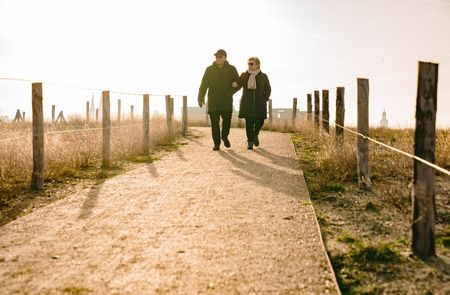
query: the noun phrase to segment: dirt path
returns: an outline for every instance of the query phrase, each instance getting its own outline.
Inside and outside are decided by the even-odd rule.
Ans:
[[[294,147],[287,135],[265,132],[260,135],[261,146],[253,151],[246,150],[244,129],[232,129],[230,139],[233,148],[214,153],[208,129],[197,128],[194,132],[203,136],[152,164],[144,164],[133,170],[35,211],[0,228],[0,294],[204,294],[339,294],[338,290],[318,232],[314,213],[302,175],[295,159]]]

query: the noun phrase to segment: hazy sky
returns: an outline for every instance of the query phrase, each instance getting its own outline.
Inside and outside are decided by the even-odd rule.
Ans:
[[[370,123],[378,126],[382,111],[386,109],[391,126],[414,126],[414,119],[417,84],[417,62],[421,60],[439,62],[438,111],[437,125],[450,127],[450,0],[309,0],[230,0],[226,1],[204,0],[119,1],[69,0],[0,0],[0,77],[24,78],[44,82],[52,82],[128,92],[188,95],[190,105],[196,105],[198,88],[205,68],[214,61],[213,53],[221,47],[228,52],[228,60],[241,72],[245,71],[247,58],[255,55],[261,58],[261,68],[269,77],[273,90],[272,97],[274,107],[291,107],[293,97],[298,97],[300,110],[306,110],[306,94],[315,90],[330,89],[330,118],[334,120],[335,86],[346,86],[346,124],[356,124],[356,77],[370,78]],[[51,103],[58,107],[83,114],[84,102],[93,95],[98,101],[100,92],[80,91],[43,84],[46,110]],[[12,116],[17,108],[30,111],[30,84],[0,80],[0,113]],[[140,104],[142,99],[138,97],[115,95],[128,103]],[[160,107],[163,99],[154,97],[154,107]],[[240,91],[234,98],[236,108],[240,97]]]

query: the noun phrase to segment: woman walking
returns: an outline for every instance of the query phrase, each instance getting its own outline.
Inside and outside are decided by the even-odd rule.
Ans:
[[[267,102],[269,99],[271,92],[271,87],[267,75],[260,70],[260,61],[258,57],[250,57],[248,60],[248,70],[240,75],[240,84],[243,88],[242,97],[240,103],[239,118],[245,118],[246,132],[248,145],[247,148],[251,150],[255,146],[259,146],[259,140],[258,136],[261,129],[267,116]]]

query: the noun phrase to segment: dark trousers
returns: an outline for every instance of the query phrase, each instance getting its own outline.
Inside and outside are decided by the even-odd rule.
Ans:
[[[231,120],[232,114],[231,112],[221,111],[216,111],[208,113],[210,117],[211,123],[211,127],[213,140],[215,145],[220,145],[221,141],[221,136],[224,137],[228,137],[230,130]],[[220,117],[222,117],[222,131],[221,133],[220,126]]]
[[[246,130],[247,138],[248,142],[253,142],[255,137],[258,136],[261,129],[264,123],[265,118],[245,118]]]

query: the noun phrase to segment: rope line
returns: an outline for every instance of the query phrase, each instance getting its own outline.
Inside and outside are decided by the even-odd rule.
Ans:
[[[104,130],[111,129],[117,129],[133,127],[138,126],[142,126],[142,124],[129,124],[131,125],[114,126],[110,128],[92,128],[74,129],[66,130],[54,131],[44,132],[46,133],[35,134],[34,136],[49,135],[59,134],[68,133],[72,133],[90,131],[96,131],[106,129]],[[28,135],[19,137],[3,139],[1,140],[0,141],[1,142],[13,141],[22,139],[32,137],[33,135],[34,134],[30,134]]]
[[[58,86],[62,87],[82,90],[95,91],[101,92],[104,91],[108,91],[108,90],[97,88],[89,87],[85,87],[68,84],[52,82],[41,82],[41,83],[54,86]],[[109,90],[110,93],[124,95],[142,96],[145,94],[149,94],[150,96],[157,97],[164,97],[168,95],[172,97],[182,97],[185,95],[179,94],[161,94],[141,93],[127,92],[121,91]],[[29,79],[17,78],[4,77],[0,77],[0,80],[16,81],[34,83],[39,81],[34,81]]]
[[[388,145],[369,137],[340,125],[334,122],[331,122],[318,116],[315,113],[314,115],[319,118],[323,121],[330,123],[356,135],[373,142],[386,148],[394,151],[419,161],[445,174],[449,176],[450,176],[450,171],[447,170],[430,162],[419,157],[406,152],[394,147]]]

